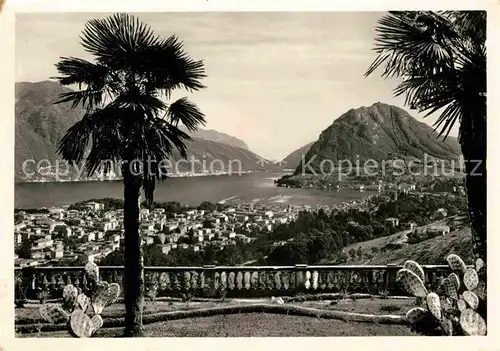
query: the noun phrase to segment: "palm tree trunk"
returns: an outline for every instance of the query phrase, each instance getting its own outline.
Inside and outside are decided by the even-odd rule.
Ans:
[[[122,170],[124,186],[124,228],[125,234],[124,247],[124,296],[126,313],[124,337],[139,337],[144,336],[142,321],[142,310],[144,298],[144,277],[141,247],[140,222],[140,193],[141,185],[140,178],[133,174],[126,163]]]
[[[469,121],[474,120],[477,125],[463,125],[469,122],[465,119],[461,127],[462,131],[460,140],[465,161],[466,180],[466,184],[468,199],[468,206],[471,228],[473,250],[475,258],[482,258],[486,263],[487,253],[487,243],[486,222],[487,202],[486,155],[486,125],[482,123],[479,125],[482,120],[469,118]]]

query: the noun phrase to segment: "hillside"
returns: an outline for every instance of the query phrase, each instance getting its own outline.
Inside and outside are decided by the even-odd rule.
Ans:
[[[376,103],[369,107],[363,107],[349,110],[334,121],[332,125],[323,131],[316,142],[310,148],[305,157],[306,162],[310,161],[311,168],[319,170],[322,160],[331,160],[336,166],[340,160],[350,160],[355,163],[358,156],[360,161],[371,159],[381,161],[403,156],[423,159],[424,154],[443,159],[455,159],[460,152],[459,145],[454,137],[444,141],[438,138],[438,134],[428,125],[418,121],[401,108],[382,103]],[[296,169],[296,174],[301,173],[303,165],[299,164]]]
[[[294,169],[301,163],[303,156],[305,156],[314,142],[311,142],[294,151],[287,156],[281,161],[285,164],[285,168]]]
[[[233,136],[223,133],[217,131],[212,129],[199,129],[194,132],[190,132],[185,128],[180,128],[187,132],[192,138],[201,139],[216,142],[228,145],[238,148],[249,150],[247,144],[242,140]]]
[[[390,243],[400,243],[401,239],[400,234],[385,237],[350,245],[343,250],[346,252],[352,248],[356,249],[360,246],[364,253],[364,257],[353,259],[350,256],[346,264],[403,264],[406,260],[410,259],[422,264],[446,264],[445,258],[448,254],[455,253],[462,257],[466,263],[472,264],[472,249],[470,227],[456,231],[450,233],[450,234],[429,239],[416,244],[402,244],[400,249],[388,249],[383,252],[382,248]],[[379,252],[373,253],[370,249],[375,246]],[[367,254],[374,256],[367,258]]]
[[[27,160],[35,160],[28,165],[27,173],[34,171],[36,162],[46,159],[53,165],[61,158],[56,154],[57,145],[69,127],[81,119],[84,113],[82,108],[72,109],[69,103],[54,105],[59,95],[71,90],[55,82],[48,81],[34,83],[28,82],[22,82],[16,83],[15,125],[15,181],[26,181],[33,180],[33,178],[26,178],[23,169],[23,163]],[[219,171],[222,163],[225,172],[232,164],[232,171],[269,170],[277,167],[269,162],[262,164],[259,156],[248,150],[244,142],[234,137],[212,130],[201,130],[192,134],[193,141],[188,142],[188,160],[193,156],[197,161],[193,171],[199,172],[204,170],[211,171]],[[190,163],[180,162],[177,168],[179,172],[191,171]],[[174,163],[180,160],[180,155],[175,153],[171,161]],[[52,176],[46,176],[46,180],[54,180]]]

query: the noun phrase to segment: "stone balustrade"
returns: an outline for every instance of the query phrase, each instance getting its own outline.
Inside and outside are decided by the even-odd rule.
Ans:
[[[248,297],[291,296],[301,293],[308,294],[331,293],[340,292],[397,295],[405,295],[396,281],[396,272],[403,267],[399,265],[384,265],[320,266],[297,265],[293,266],[214,266],[192,267],[145,267],[144,272],[146,296],[153,291],[155,297],[180,297],[184,296],[221,298],[222,297]],[[15,300],[36,299],[48,299],[61,298],[64,285],[71,284],[86,291],[89,283],[85,278],[84,267],[78,266],[68,267],[43,267],[15,268],[16,285]],[[437,287],[441,279],[450,273],[449,267],[442,265],[423,265],[426,276],[426,285],[433,289]],[[100,266],[100,277],[104,280],[122,285],[123,267],[117,266]]]

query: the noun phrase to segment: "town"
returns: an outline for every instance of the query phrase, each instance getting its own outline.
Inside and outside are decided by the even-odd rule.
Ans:
[[[450,226],[446,223],[455,223],[444,219],[458,214],[457,210],[443,207],[439,207],[419,218],[413,217],[415,211],[409,211],[409,215],[401,214],[399,219],[391,210],[382,210],[380,203],[388,204],[397,200],[398,194],[412,196],[416,198],[432,195],[432,189],[440,193],[434,196],[449,197],[449,206],[453,206],[454,198],[463,198],[463,188],[458,181],[447,181],[428,186],[402,183],[396,187],[391,185],[384,193],[376,192],[359,200],[347,202],[333,206],[295,206],[282,203],[267,205],[257,203],[228,205],[205,202],[197,207],[182,206],[178,203],[157,204],[150,209],[141,208],[141,232],[143,245],[154,246],[163,254],[167,255],[173,250],[187,250],[195,252],[202,252],[208,247],[222,250],[229,245],[240,244],[249,246],[263,233],[270,233],[281,225],[292,225],[302,211],[314,212],[321,210],[327,213],[337,212],[348,213],[352,211],[361,214],[369,212],[376,213],[375,219],[384,224],[385,231],[376,236],[388,235],[401,231],[411,232],[409,239],[414,241],[421,237],[434,232],[444,235],[450,232]],[[15,216],[15,265],[19,267],[62,265],[83,265],[89,262],[100,262],[113,252],[123,248],[124,233],[122,203],[118,200],[103,199],[103,201],[88,201],[73,205],[32,210],[17,210]],[[264,243],[273,248],[289,243],[295,239],[287,236],[287,240],[271,240]],[[444,206],[445,200],[435,206]],[[348,225],[358,224],[350,220]]]
[[[89,262],[98,262],[112,252],[123,246],[123,209],[106,210],[103,203],[92,201],[85,203],[80,210],[72,209],[68,206],[43,209],[38,213],[28,213],[20,210],[17,214],[19,223],[15,225],[15,244],[19,251],[16,255],[16,266],[45,265],[61,261],[71,265],[85,264]],[[190,208],[180,213],[166,213],[165,208],[141,209],[141,228],[143,244],[149,245],[154,244],[161,248],[161,252],[165,254],[176,248],[200,251],[208,244],[222,249],[238,240],[247,243],[256,239],[243,234],[249,231],[264,229],[271,230],[275,225],[286,223],[293,220],[302,207],[284,206],[266,206],[250,204],[240,204],[234,207],[227,207],[221,211]]]

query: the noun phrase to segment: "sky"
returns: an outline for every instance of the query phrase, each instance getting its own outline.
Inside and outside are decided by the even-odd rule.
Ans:
[[[176,93],[175,97],[188,96],[206,115],[207,123],[205,127],[236,136],[246,142],[252,151],[271,160],[278,160],[307,143],[317,140],[320,133],[342,114],[352,108],[371,105],[379,101],[404,108],[419,120],[432,125],[438,116],[422,117],[404,107],[404,97],[394,98],[392,91],[397,85],[397,81],[380,79],[380,70],[365,78],[364,73],[376,56],[373,50],[376,23],[383,13],[377,12],[198,12],[189,13],[175,12],[171,13],[136,13],[139,18],[150,25],[157,34],[167,37],[174,34],[183,41],[185,50],[195,59],[204,61],[207,77],[202,82],[208,87],[193,94],[182,91]],[[16,17],[16,81],[42,81],[58,74],[54,65],[61,57],[70,56],[92,59],[81,46],[79,36],[88,20],[109,15],[105,13],[18,13]],[[449,135],[457,136],[456,126]]]

